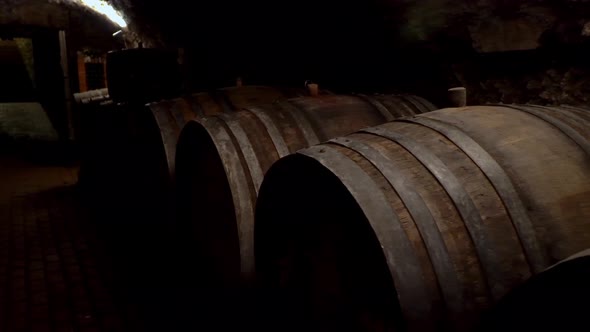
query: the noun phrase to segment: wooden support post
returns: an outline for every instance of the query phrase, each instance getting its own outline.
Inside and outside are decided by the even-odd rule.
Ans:
[[[68,140],[75,140],[74,133],[74,123],[72,111],[72,100],[73,96],[71,90],[69,71],[68,51],[67,50],[66,34],[65,30],[59,30],[58,35],[59,39],[60,51],[60,56],[62,72],[63,76],[64,96],[64,101],[66,112],[66,117],[68,132]]]

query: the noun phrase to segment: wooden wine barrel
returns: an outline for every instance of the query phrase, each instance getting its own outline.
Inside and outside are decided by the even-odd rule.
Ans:
[[[590,262],[590,250],[585,250],[555,265],[543,272],[533,277],[511,292],[489,311],[481,321],[477,330],[481,332],[510,331],[587,331],[587,315],[590,310]]]
[[[173,218],[171,210],[174,163],[177,139],[181,129],[187,121],[219,113],[232,113],[241,108],[258,104],[271,103],[277,100],[306,94],[304,89],[279,88],[260,86],[243,86],[198,93],[180,98],[147,104],[123,103],[113,103],[106,107],[91,105],[85,113],[92,115],[87,122],[88,141],[92,143],[89,148],[84,148],[84,152],[88,157],[82,170],[87,183],[97,183],[102,190],[89,190],[111,201],[116,201],[134,213],[134,219],[145,219],[147,214],[153,220]]]
[[[204,117],[223,113],[230,114],[243,108],[271,103],[278,100],[307,95],[304,89],[281,88],[262,86],[240,86],[193,94],[180,98],[152,103],[147,105],[149,109],[149,116],[154,118],[161,137],[161,144],[164,148],[170,176],[174,177],[176,146],[180,132],[187,122]],[[147,125],[148,129],[156,127]]]
[[[288,299],[280,310],[300,316],[304,329],[362,331],[407,331],[464,330],[470,328],[481,312],[525,280],[560,260],[587,247],[590,241],[590,112],[578,108],[497,105],[446,109],[381,125],[301,151],[278,162],[269,170],[260,191],[256,212],[255,247],[257,272],[271,294],[281,294]]]
[[[176,218],[174,187],[174,165],[177,140],[180,130],[186,122],[208,115],[220,113],[229,114],[243,107],[260,103],[270,103],[276,100],[304,94],[304,89],[283,89],[271,87],[242,86],[195,94],[181,98],[149,105],[119,104],[116,108],[116,119],[109,125],[113,130],[102,130],[103,138],[107,144],[103,150],[110,154],[101,154],[102,166],[100,175],[102,191],[97,193],[102,196],[101,201],[108,201],[113,207],[112,215],[117,215],[121,225],[132,233],[135,228],[136,235],[131,243],[140,251],[151,254],[152,264],[145,267],[164,266],[163,261],[168,264],[172,259],[164,254],[164,249],[173,251],[175,222]],[[155,260],[156,256],[163,256],[164,260]],[[124,127],[125,131],[120,131],[118,127]]]
[[[258,107],[249,107],[233,115],[221,114],[190,122],[184,127],[179,140],[177,154],[176,182],[180,207],[181,225],[189,227],[183,232],[196,237],[186,241],[195,243],[201,247],[196,249],[202,257],[200,263],[202,273],[212,278],[212,282],[233,285],[252,280],[254,267],[253,237],[254,209],[258,190],[267,169],[278,159],[298,150],[334,137],[396,118],[430,111],[436,108],[420,97],[387,95],[375,96],[349,96],[328,95],[323,96],[292,99]]]

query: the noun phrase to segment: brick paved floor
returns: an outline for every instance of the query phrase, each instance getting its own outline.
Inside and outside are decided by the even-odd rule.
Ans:
[[[112,260],[105,245],[99,239],[90,215],[81,203],[76,185],[77,179],[77,167],[40,166],[11,157],[0,157],[0,331],[62,332],[87,331],[144,331],[137,307],[118,289],[126,287],[116,284]]]
[[[259,328],[246,328],[259,321],[268,321],[268,316],[260,320],[255,319],[252,295],[233,292],[220,293],[201,278],[201,263],[183,243],[177,233],[166,231],[172,218],[156,206],[160,203],[157,199],[149,199],[149,195],[134,196],[124,191],[125,187],[138,185],[126,183],[124,175],[110,181],[100,190],[83,190],[78,183],[78,167],[70,166],[43,165],[17,158],[0,155],[0,332],[161,332],[263,330]]]

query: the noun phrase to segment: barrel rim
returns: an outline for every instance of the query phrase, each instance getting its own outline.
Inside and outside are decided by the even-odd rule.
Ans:
[[[304,164],[313,168],[318,168],[330,174],[331,178],[344,188],[339,192],[352,198],[352,205],[339,205],[339,207],[361,211],[362,208],[346,186],[342,184],[339,174],[312,156],[313,153],[325,154],[328,149],[333,149],[322,144],[305,149],[280,159],[267,171],[267,175],[261,187],[261,191],[256,206],[255,241],[256,269],[260,288],[268,287],[267,280],[269,264],[267,265],[269,255],[275,254],[265,249],[266,241],[274,238],[276,234],[266,229],[273,229],[267,224],[271,220],[266,220],[262,217],[267,198],[274,199],[274,195],[261,192],[268,190],[266,183],[273,182],[274,172],[280,172],[283,167],[293,167],[298,168]],[[431,314],[431,302],[427,298],[432,295],[425,291],[426,287],[418,286],[423,284],[423,280],[420,276],[416,278],[406,277],[406,280],[412,282],[415,287],[411,287],[415,292],[409,291],[405,294],[404,298],[416,297],[420,298],[417,305],[413,306],[413,312],[402,313],[403,308],[400,304],[400,296],[396,281],[394,278],[390,268],[401,270],[405,273],[408,269],[415,276],[420,275],[418,264],[412,264],[400,263],[392,264],[387,257],[381,241],[366,216],[359,224],[365,225],[368,230],[362,237],[369,236],[372,246],[378,248],[380,257],[377,259],[384,275],[378,277],[388,279],[388,286],[395,293],[394,297],[397,312],[389,313],[395,317],[395,323],[405,327],[411,321],[416,322]],[[414,257],[413,253],[408,253],[409,257]],[[317,188],[326,188],[323,184]],[[304,182],[297,185],[306,185]],[[355,243],[357,250],[359,244]],[[405,269],[398,268],[403,265]]]

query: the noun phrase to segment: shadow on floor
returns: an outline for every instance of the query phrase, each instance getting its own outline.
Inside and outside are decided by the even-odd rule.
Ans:
[[[237,290],[224,291],[213,289],[202,276],[202,265],[175,231],[173,217],[159,199],[146,194],[136,198],[125,191],[125,176],[117,178],[114,184],[91,193],[84,191],[78,184],[78,167],[55,157],[55,163],[39,163],[20,157],[22,150],[12,155],[0,155],[0,269],[0,331],[70,331],[149,332],[154,331],[232,331],[254,325],[254,304],[251,295]]]

